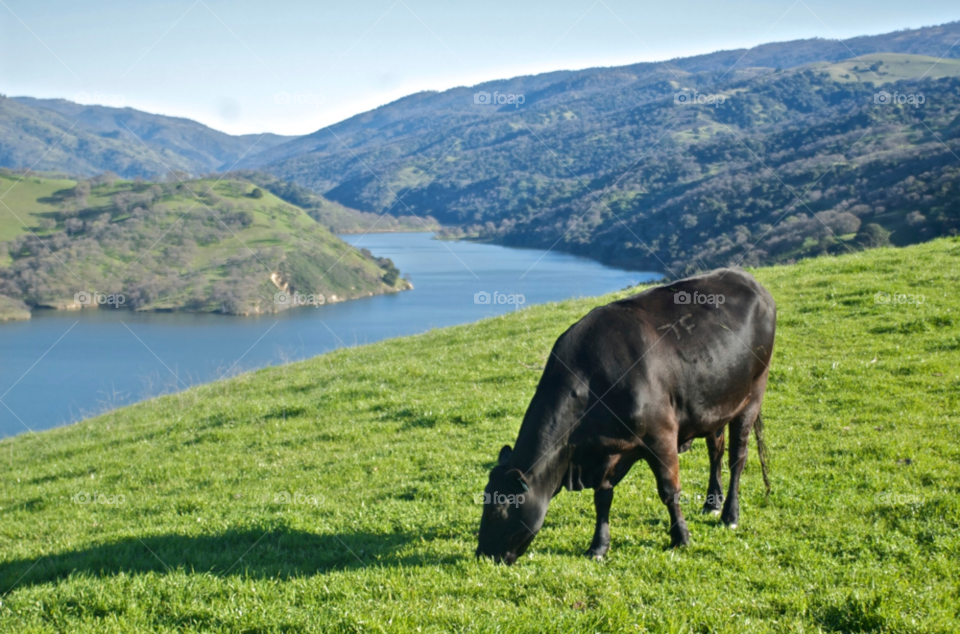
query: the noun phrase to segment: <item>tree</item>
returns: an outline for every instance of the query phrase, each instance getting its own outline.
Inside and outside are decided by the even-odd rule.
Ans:
[[[889,239],[891,233],[878,224],[874,223],[869,223],[862,226],[856,235],[855,241],[865,248],[873,248],[887,246],[891,243]]]
[[[167,182],[174,182],[181,183],[189,179],[190,175],[186,171],[180,170],[170,170],[165,177]]]
[[[255,199],[259,199],[263,198],[263,191],[259,188],[254,188],[250,195],[250,197]]]
[[[91,189],[89,181],[79,181],[71,191],[72,195],[77,199],[78,203],[82,206],[86,206],[86,199],[89,194]]]
[[[90,183],[94,186],[106,185],[111,188],[119,177],[117,174],[109,170],[91,178]]]

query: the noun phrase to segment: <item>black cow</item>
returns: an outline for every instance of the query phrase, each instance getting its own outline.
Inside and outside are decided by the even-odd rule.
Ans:
[[[564,487],[571,490],[593,489],[597,516],[595,534],[586,556],[601,558],[610,543],[608,519],[614,488],[637,460],[646,460],[655,475],[659,495],[669,511],[672,546],[687,545],[690,535],[680,509],[678,455],[696,438],[706,438],[712,470],[703,512],[721,512],[722,523],[735,529],[739,518],[738,484],[746,458],[750,431],[755,425],[765,484],[769,492],[760,414],[775,337],[776,308],[773,298],[750,274],[738,269],[721,269],[658,287],[595,309],[568,329],[555,344],[522,423],[514,448],[503,446],[486,488],[477,554],[512,564],[528,547],[544,522],[550,499]],[[722,494],[721,466],[726,426],[730,425],[730,483],[725,501]]]

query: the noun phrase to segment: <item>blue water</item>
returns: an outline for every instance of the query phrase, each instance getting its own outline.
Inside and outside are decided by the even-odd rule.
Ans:
[[[179,313],[136,313],[126,310],[104,309],[79,312],[36,311],[30,321],[0,324],[0,437],[45,429],[73,422],[106,410],[247,370],[314,356],[333,349],[423,332],[433,328],[471,322],[516,309],[516,305],[494,303],[494,296],[524,295],[524,306],[575,297],[598,295],[661,277],[657,274],[625,271],[559,252],[432,240],[429,232],[340,236],[352,244],[370,249],[376,256],[391,258],[416,287],[412,291],[321,306],[292,309],[278,315],[251,317]],[[475,293],[490,293],[490,304],[475,303]]]

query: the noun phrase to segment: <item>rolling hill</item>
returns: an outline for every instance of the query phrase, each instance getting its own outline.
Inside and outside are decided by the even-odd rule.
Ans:
[[[137,310],[182,310],[246,315],[276,312],[294,307],[303,295],[308,303],[333,302],[411,288],[390,261],[366,255],[343,242],[303,211],[246,181],[230,179],[153,183],[100,177],[86,181],[0,171],[0,312],[23,316],[23,304],[33,308],[81,309],[94,307],[88,296],[122,296],[121,302],[106,302]],[[87,292],[86,302],[76,297]]]
[[[544,527],[528,552],[514,567],[495,566],[474,556],[480,511],[475,501],[501,446],[513,440],[555,337],[588,311],[628,292],[532,307],[494,319],[339,351],[305,361],[261,370],[128,407],[64,428],[0,440],[0,484],[0,623],[19,632],[411,632],[890,632],[945,634],[960,630],[956,594],[960,581],[960,450],[956,441],[960,407],[960,297],[960,240],[942,238],[922,245],[816,259],[752,271],[778,301],[777,339],[764,409],[773,489],[767,499],[753,447],[741,482],[741,528],[731,532],[699,512],[710,470],[701,440],[679,458],[684,507],[693,543],[678,552],[668,548],[667,515],[648,468],[639,463],[617,488],[611,514],[612,549],[602,563],[581,557],[595,528],[591,495],[562,492],[553,500]]]

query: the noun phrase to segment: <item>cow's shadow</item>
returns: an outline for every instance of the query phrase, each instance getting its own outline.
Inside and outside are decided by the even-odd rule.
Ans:
[[[284,528],[231,530],[220,534],[191,536],[172,534],[141,537],[129,537],[85,548],[35,558],[21,559],[0,563],[0,592],[13,588],[56,581],[72,575],[110,576],[120,574],[169,573],[179,571],[205,573],[223,577],[236,575],[260,578],[285,578],[323,574],[336,570],[376,567],[414,566],[437,562],[405,547],[416,541],[433,539],[429,536],[394,532],[380,534],[363,532],[320,534]]]

